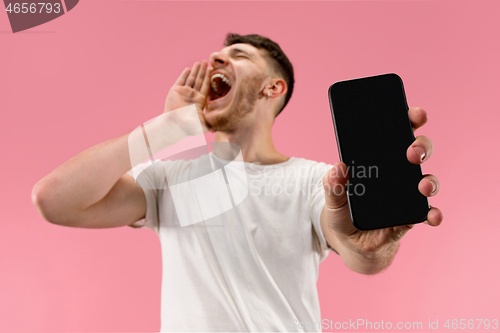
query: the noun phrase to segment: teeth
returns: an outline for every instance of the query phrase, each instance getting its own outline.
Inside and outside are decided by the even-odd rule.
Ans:
[[[217,90],[216,85],[214,81],[214,79],[218,77],[222,79],[223,81],[224,82],[231,87],[231,84],[228,78],[222,74],[220,73],[215,73],[211,78],[212,87],[216,92]]]

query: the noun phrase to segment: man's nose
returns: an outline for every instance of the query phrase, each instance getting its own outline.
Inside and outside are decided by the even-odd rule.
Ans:
[[[214,69],[226,66],[228,65],[228,59],[225,55],[220,52],[215,52],[211,54],[209,59],[211,64]]]

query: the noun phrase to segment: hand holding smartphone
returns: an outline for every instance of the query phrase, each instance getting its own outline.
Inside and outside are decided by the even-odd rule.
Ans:
[[[370,230],[417,223],[425,221],[430,207],[427,199],[418,189],[418,184],[423,177],[420,165],[416,165],[409,162],[406,155],[407,149],[415,140],[411,123],[408,116],[408,108],[402,80],[397,74],[382,75],[337,82],[329,87],[329,98],[340,158],[348,166],[349,180],[346,189],[352,224],[359,230]]]

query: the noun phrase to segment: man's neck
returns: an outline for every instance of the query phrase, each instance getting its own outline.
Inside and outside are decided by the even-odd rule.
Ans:
[[[290,158],[283,155],[276,150],[273,143],[271,133],[271,128],[266,128],[263,126],[244,129],[229,133],[216,131],[215,136],[215,142],[230,142],[238,145],[241,150],[244,161],[250,163],[257,163],[263,165],[267,165],[281,163],[286,161]]]

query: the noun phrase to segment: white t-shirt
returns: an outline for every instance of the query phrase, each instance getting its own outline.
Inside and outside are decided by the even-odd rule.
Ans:
[[[212,218],[182,227],[179,221],[170,189],[143,188],[148,203],[144,226],[156,232],[161,242],[163,268],[161,304],[161,331],[304,331],[300,322],[321,322],[320,309],[316,285],[318,277],[319,264],[330,253],[320,225],[320,214],[326,200],[321,178],[333,165],[292,157],[287,162],[271,165],[264,165],[242,162],[246,171],[246,179],[232,180],[231,189],[233,197],[237,197],[238,191],[249,191],[239,195],[245,198],[232,208]],[[144,171],[155,182],[164,179],[164,172],[170,175],[190,175],[208,160],[227,162],[211,153],[188,161],[163,161],[163,168],[149,168]],[[313,331],[320,330],[315,324]]]

